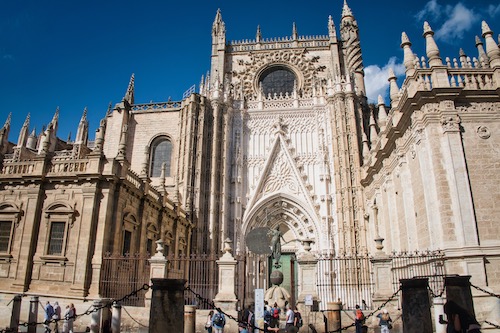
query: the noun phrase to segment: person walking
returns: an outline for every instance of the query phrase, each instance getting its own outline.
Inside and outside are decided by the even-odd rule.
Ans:
[[[269,327],[272,328],[279,328],[279,318],[281,310],[278,305],[276,301],[271,309],[271,318]]]
[[[45,333],[50,333],[51,331],[50,326],[50,322],[52,321],[54,313],[54,309],[52,305],[51,305],[49,301],[47,301],[45,306],[44,309],[44,323]]]
[[[381,333],[389,333],[392,328],[392,320],[389,314],[387,309],[383,309],[382,312],[377,315],[377,318],[379,318],[379,325],[381,328]]]
[[[356,304],[355,309],[354,316],[355,314],[355,332],[358,333],[362,333],[362,328],[364,320],[364,315],[358,304]]]
[[[71,304],[67,305],[65,310],[64,319],[63,329],[63,333],[73,333],[73,322],[75,318],[76,314],[76,311],[74,311],[74,306],[71,302]]]
[[[54,327],[54,331],[55,333],[59,333],[59,322],[61,318],[61,308],[58,303],[57,301],[55,302],[54,303],[54,307],[53,305],[54,313],[53,318],[55,321]]]
[[[476,318],[472,315],[466,310],[453,301],[447,301],[444,305],[444,311],[447,317],[447,321],[442,321],[440,317],[440,323],[447,323],[447,333],[480,333],[480,326]]]
[[[208,333],[212,333],[212,319],[214,312],[213,310],[210,310],[209,315],[208,313],[205,325],[205,329]]]
[[[224,314],[223,313],[216,310],[212,318],[212,325],[214,329],[213,332],[216,333],[224,333],[224,327],[226,323]]]
[[[291,305],[288,304],[287,306],[286,317],[286,321],[285,328],[287,332],[290,332],[290,330],[293,326],[294,328],[295,319],[294,312],[292,309]]]

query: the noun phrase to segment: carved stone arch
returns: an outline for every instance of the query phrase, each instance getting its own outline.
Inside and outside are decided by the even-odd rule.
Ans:
[[[12,221],[16,227],[19,225],[22,215],[23,217],[24,211],[22,210],[23,202],[19,205],[14,202],[5,201],[5,202],[0,203],[0,216],[2,217],[6,217],[7,219]]]
[[[69,226],[72,227],[78,214],[76,210],[76,202],[72,207],[66,202],[60,201],[56,201],[49,204],[44,210],[45,221],[47,225],[51,218],[55,216],[62,216],[67,215],[67,221],[69,222]]]
[[[300,241],[307,239],[319,239],[320,232],[319,227],[319,222],[317,221],[313,210],[309,208],[307,204],[290,195],[283,193],[276,193],[261,198],[245,216],[242,225],[242,235],[243,239],[253,228],[265,227],[274,228],[278,225],[284,225],[291,232],[287,237],[287,241],[293,239],[298,250]],[[242,244],[245,244],[245,240],[241,239]]]

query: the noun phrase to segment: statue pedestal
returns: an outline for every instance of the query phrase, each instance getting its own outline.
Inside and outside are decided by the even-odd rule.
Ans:
[[[307,295],[311,295],[313,300],[316,301],[318,300],[318,295],[316,283],[317,279],[316,272],[317,261],[316,257],[307,251],[299,255],[297,260],[299,268],[298,273],[298,293],[297,302],[304,302]]]
[[[219,307],[225,311],[228,310],[232,310],[236,311],[237,299],[235,293],[235,287],[234,283],[235,279],[235,273],[237,261],[234,258],[231,253],[231,249],[227,240],[226,241],[226,246],[224,255],[220,259],[216,261],[218,266],[219,272],[219,279],[218,292],[214,299],[214,302],[217,307]]]

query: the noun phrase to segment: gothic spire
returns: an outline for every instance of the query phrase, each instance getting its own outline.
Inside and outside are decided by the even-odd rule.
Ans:
[[[490,60],[490,67],[492,68],[500,66],[500,50],[498,46],[493,38],[493,32],[485,21],[482,21],[482,35],[485,40],[486,44],[486,52]]]
[[[336,30],[335,25],[334,23],[331,15],[329,15],[328,22],[328,27],[329,37],[332,38],[336,37]]]
[[[380,95],[378,95],[378,107],[379,111],[378,115],[379,125],[381,127],[385,127],[387,120],[387,112],[385,106],[384,100],[382,96]]]
[[[297,23],[293,22],[292,34],[292,38],[293,40],[297,40],[298,39],[298,35],[297,31],[296,24]]]
[[[3,152],[3,148],[5,143],[8,142],[8,136],[10,129],[12,113],[9,113],[9,114],[4,125],[0,130],[0,154],[4,153]]]
[[[426,20],[423,27],[424,31],[423,35],[426,40],[426,53],[428,60],[429,67],[438,66],[443,66],[438,47],[433,37],[434,33],[432,29]]]
[[[135,77],[134,73],[132,73],[127,90],[124,97],[124,100],[128,102],[129,105],[133,105],[134,103],[134,86]]]
[[[86,144],[88,139],[88,130],[87,111],[87,107],[85,107],[79,124],[78,127],[75,139],[75,144]]]
[[[347,2],[347,0],[344,0],[344,2],[342,12],[342,19],[349,16],[352,17],[353,17],[353,15],[352,11],[348,5]]]
[[[396,104],[399,99],[399,88],[396,81],[396,76],[392,68],[390,66],[389,71],[389,76],[388,80],[390,85],[390,96],[391,102],[393,105]]]
[[[212,30],[212,35],[218,35],[225,34],[225,25],[222,19],[221,11],[220,8],[217,11],[216,16],[213,23]]]
[[[262,35],[261,32],[260,25],[258,25],[257,28],[256,37],[256,41],[257,43],[261,42]]]
[[[30,114],[29,112],[22,127],[18,138],[17,147],[21,147],[25,146],[29,134]]]
[[[414,55],[412,50],[411,49],[411,45],[412,45],[406,33],[402,31],[401,42],[401,48],[403,48],[404,54],[404,63],[406,70],[406,75],[407,77],[413,75],[414,71]]]

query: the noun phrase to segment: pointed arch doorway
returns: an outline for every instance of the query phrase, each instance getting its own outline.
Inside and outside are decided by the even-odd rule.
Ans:
[[[253,292],[257,287],[266,290],[272,286],[271,279],[271,273],[276,269],[282,272],[284,278],[281,286],[287,290],[290,295],[290,302],[295,303],[298,288],[297,284],[298,268],[296,253],[302,250],[301,240],[318,237],[314,216],[306,206],[297,199],[285,194],[280,193],[263,198],[246,214],[242,228],[242,235],[244,235],[240,241],[244,246],[239,248],[249,250],[246,252],[247,274],[245,280],[246,289],[243,303],[250,304],[253,300]],[[279,228],[281,235],[281,255],[279,259],[279,267],[275,267],[271,255],[271,236],[267,235],[265,230],[275,229]],[[259,237],[247,237],[259,231]]]

